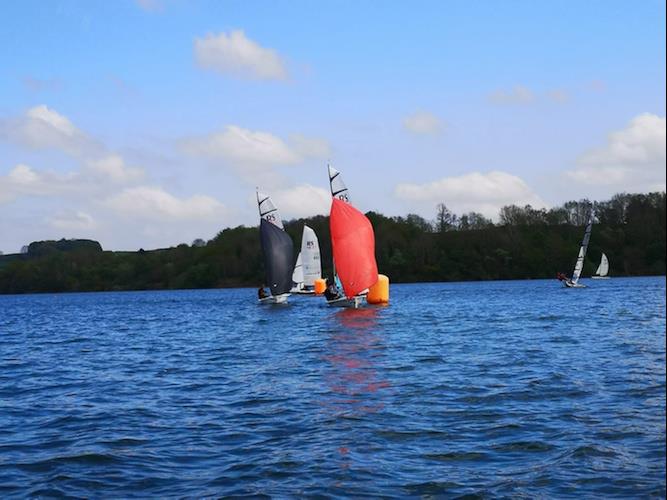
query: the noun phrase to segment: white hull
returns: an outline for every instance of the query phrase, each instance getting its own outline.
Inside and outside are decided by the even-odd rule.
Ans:
[[[564,286],[567,288],[586,288],[586,285],[581,284],[568,281],[563,281]]]
[[[302,295],[315,295],[315,291],[313,290],[298,290],[290,292],[293,294]]]
[[[261,305],[280,304],[287,304],[287,298],[291,295],[288,293],[284,293],[286,294],[282,294],[275,296],[271,296],[261,299],[257,302]]]
[[[351,298],[343,297],[329,301],[327,299],[327,305],[334,307],[352,308],[356,309],[363,305],[363,302],[366,296],[356,296]]]
[[[591,279],[610,279],[610,277],[608,276],[592,276]]]

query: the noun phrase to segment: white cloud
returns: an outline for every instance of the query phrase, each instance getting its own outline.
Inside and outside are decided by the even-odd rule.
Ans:
[[[498,89],[489,95],[489,99],[492,103],[499,104],[530,104],[534,102],[536,98],[535,94],[528,88],[524,86],[518,85],[509,90]]]
[[[106,200],[105,205],[115,211],[126,216],[160,220],[166,217],[177,219],[189,219],[210,218],[224,215],[226,211],[225,206],[210,196],[196,195],[183,199],[178,198],[158,187],[146,186],[139,187],[127,188]]]
[[[416,134],[434,134],[440,131],[442,127],[442,124],[438,117],[429,112],[421,111],[408,116],[404,118],[403,123],[404,128],[409,131]]]
[[[205,136],[187,139],[181,143],[183,151],[193,156],[203,157],[215,160],[224,160],[242,173],[249,169],[253,173],[260,167],[266,167],[297,164],[310,157],[323,158],[330,154],[329,144],[324,139],[310,138],[296,134],[290,136],[289,144],[280,138],[268,132],[252,131],[233,125],[228,125],[223,131],[210,134]]]
[[[267,132],[255,132],[232,125],[228,125],[224,131],[215,133],[203,137],[189,139],[184,142],[184,150],[191,155],[229,160],[230,162],[251,165],[261,165],[292,164],[298,162],[300,158],[283,140]]]
[[[196,38],[194,48],[196,61],[200,67],[244,78],[267,80],[286,80],[288,73],[283,60],[275,50],[262,47],[251,39],[247,38],[243,30],[233,30],[229,34],[221,33],[217,35],[209,34],[202,38]]]
[[[21,196],[52,196],[68,192],[75,192],[76,188],[73,181],[76,181],[76,174],[72,172],[61,174],[50,171],[40,172],[25,164],[18,164],[13,168],[4,176],[0,176],[0,203],[12,201]]]
[[[49,108],[45,105],[39,105],[28,110],[23,116],[13,119],[6,120],[0,123],[0,137],[29,149],[56,149],[75,157],[95,153],[101,149],[99,144],[76,127],[68,118]]]
[[[328,214],[331,203],[331,196],[328,190],[307,184],[303,184],[283,189],[273,190],[269,193],[280,213],[282,218],[286,220],[311,216]],[[253,197],[253,203],[256,203],[254,196]]]
[[[623,190],[665,190],[666,136],[666,119],[650,113],[644,113],[632,119],[626,128],[609,134],[607,144],[603,147],[587,152],[579,158],[577,168],[566,174],[578,182],[600,186],[607,185]]]
[[[326,158],[332,155],[330,146],[326,140],[319,138],[307,137],[300,134],[292,134],[289,138],[289,144],[293,152],[302,160],[308,158]]]
[[[117,154],[111,154],[94,160],[90,160],[87,164],[88,168],[93,172],[101,175],[116,183],[129,183],[140,180],[144,177],[144,170],[126,166],[123,158]]]
[[[52,227],[62,230],[77,231],[88,231],[94,229],[96,226],[96,222],[92,216],[82,211],[66,212],[61,211],[52,217],[49,218],[49,222]]]
[[[435,204],[442,202],[456,212],[461,213],[471,211],[481,212],[484,216],[495,218],[502,206],[511,204],[524,205],[529,204],[537,208],[546,205],[529,187],[522,179],[506,172],[492,171],[487,173],[476,172],[454,177],[447,177],[431,182],[422,184],[406,183],[398,184],[395,189],[395,195],[400,199],[411,202]]]

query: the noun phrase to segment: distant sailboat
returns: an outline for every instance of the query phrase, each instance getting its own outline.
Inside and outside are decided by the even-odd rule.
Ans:
[[[584,236],[582,241],[577,259],[573,273],[572,278],[562,280],[565,287],[572,288],[583,288],[587,285],[580,284],[579,281],[584,264],[585,257],[590,238],[593,222],[591,217],[586,227]]]
[[[286,303],[292,286],[293,260],[293,244],[291,238],[285,231],[278,211],[269,196],[257,191],[257,198],[260,217],[260,235],[266,275],[266,284],[269,288],[270,296],[258,299],[260,304],[275,304]]]
[[[594,279],[609,279],[608,273],[609,271],[609,262],[607,256],[602,252],[601,260],[599,265],[595,273],[592,277]]]
[[[302,236],[301,249],[296,262],[292,279],[294,285],[292,289],[292,293],[305,294],[315,294],[314,288],[315,280],[321,278],[321,265],[319,243],[316,234],[312,228],[304,225]]]
[[[372,225],[366,216],[350,204],[349,193],[338,171],[329,166],[328,168],[332,198],[332,203],[330,213],[330,228],[334,265],[334,279],[340,281],[345,296],[327,300],[328,305],[343,307],[359,307],[369,288],[378,282],[378,272],[375,257],[375,240]]]

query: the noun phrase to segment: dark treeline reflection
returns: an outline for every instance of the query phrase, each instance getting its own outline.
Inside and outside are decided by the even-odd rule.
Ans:
[[[603,251],[610,259],[610,276],[665,275],[665,192],[645,194],[619,194],[604,202],[571,201],[549,210],[515,206],[502,207],[497,224],[478,213],[454,214],[442,203],[436,207],[435,219],[430,221],[414,213],[403,217],[387,217],[375,212],[368,213],[376,233],[376,253],[379,270],[394,282],[444,281],[543,278],[553,277],[557,271],[571,272],[587,218],[592,214],[595,222],[583,274],[589,277],[595,270]],[[211,241],[200,240],[166,249],[131,252],[103,251],[99,243],[89,240],[69,240],[32,242],[25,253],[0,256],[0,293],[124,290],[257,286],[262,282],[263,272],[257,227],[239,227],[221,230]],[[308,224],[318,235],[325,275],[331,274],[331,250],[327,217],[317,216],[286,222],[285,228],[299,246],[303,224]]]

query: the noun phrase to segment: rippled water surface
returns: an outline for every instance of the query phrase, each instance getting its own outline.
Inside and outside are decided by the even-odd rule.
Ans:
[[[349,310],[328,309],[319,297],[293,297],[290,306],[257,306],[253,289],[0,296],[0,496],[157,497],[256,495],[276,496],[401,497],[448,497],[457,495],[548,497],[665,497],[665,277],[591,281],[586,289],[563,289],[556,280],[542,281],[393,285],[390,307]]]

